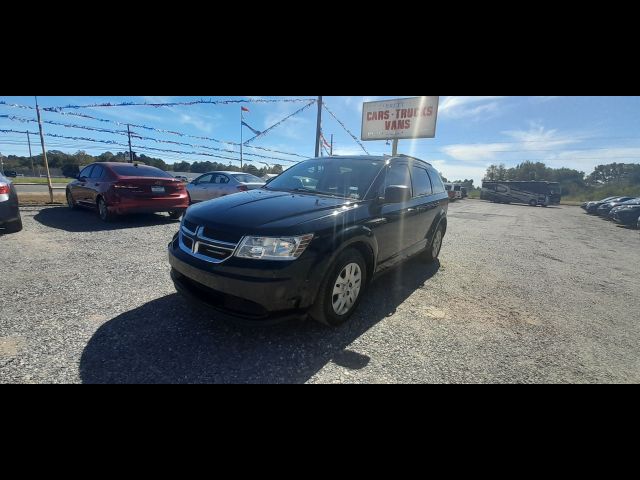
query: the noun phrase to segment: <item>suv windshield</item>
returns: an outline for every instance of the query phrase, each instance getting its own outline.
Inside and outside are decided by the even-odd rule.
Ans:
[[[285,171],[263,188],[270,190],[289,191],[304,191],[321,194],[357,199],[363,199],[377,175],[385,164],[383,159],[373,159],[359,160],[351,158],[325,158],[308,160],[292,167]]]

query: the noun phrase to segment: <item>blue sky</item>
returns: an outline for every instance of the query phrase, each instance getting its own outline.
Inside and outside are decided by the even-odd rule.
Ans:
[[[488,164],[499,163],[512,166],[524,160],[543,161],[550,166],[576,168],[589,174],[595,165],[614,162],[640,163],[640,97],[486,96],[440,96],[436,139],[400,140],[399,152],[414,155],[430,162],[450,180],[472,178],[479,184]],[[238,143],[240,139],[239,104],[163,107],[102,107],[68,110],[118,122],[139,124]],[[258,146],[308,156],[313,156],[317,110],[314,106],[288,120],[252,144]],[[42,107],[109,102],[180,102],[202,99],[277,98],[314,98],[314,96],[256,97],[203,96],[195,97],[162,96],[132,97],[100,96],[44,96],[38,98]],[[325,96],[324,100],[337,117],[359,138],[362,102],[411,96]],[[245,113],[245,122],[262,131],[301,107],[304,103],[275,103],[271,104],[249,104],[250,113]],[[148,147],[216,153],[202,148],[134,140],[137,152],[161,158],[168,162],[204,160],[228,162],[205,156],[155,152]],[[323,130],[327,139],[334,133],[334,154],[363,154],[359,146],[327,112],[323,110]],[[97,144],[82,140],[71,140],[46,137],[47,149],[56,149],[71,153],[81,149],[95,155],[106,151],[125,151],[124,147]],[[126,143],[126,136],[44,124],[44,132]],[[0,152],[5,155],[13,154],[28,155],[26,135],[0,133]],[[137,129],[132,129],[144,136],[238,151],[237,146]],[[44,120],[118,130],[123,126],[43,111]],[[37,131],[37,124],[0,118],[0,129]],[[383,141],[362,142],[371,154],[389,154],[392,146]],[[25,118],[35,118],[35,111],[0,106],[0,115],[12,115]],[[34,97],[0,97],[5,102],[34,106]],[[244,151],[292,160],[300,158],[248,148]],[[257,160],[288,165],[293,163],[269,159],[249,157],[257,167],[263,166]],[[41,152],[38,138],[31,138],[34,155]],[[239,153],[220,153],[237,159]],[[253,134],[244,129],[245,140]]]

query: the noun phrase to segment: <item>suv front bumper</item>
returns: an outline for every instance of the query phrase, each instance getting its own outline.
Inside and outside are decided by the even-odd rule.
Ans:
[[[314,269],[314,256],[305,256],[290,262],[272,262],[231,257],[224,262],[216,264],[205,262],[183,251],[175,239],[169,245],[168,250],[169,262],[172,268],[171,276],[177,291],[188,299],[235,317],[264,322],[275,319],[280,320],[301,315],[313,304],[320,280],[324,274]]]

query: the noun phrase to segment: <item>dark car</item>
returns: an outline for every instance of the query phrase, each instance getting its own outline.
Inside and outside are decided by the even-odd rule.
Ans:
[[[438,257],[447,226],[448,196],[438,173],[429,163],[403,155],[394,157],[354,156],[318,158],[304,161],[288,169],[262,188],[234,194],[190,207],[183,219],[180,230],[168,247],[171,272],[176,288],[188,298],[245,319],[263,322],[308,314],[318,321],[334,326],[344,323],[355,310],[368,283],[381,272],[416,254],[432,261]]]
[[[628,201],[636,199],[634,197],[630,197],[618,197],[617,199],[602,204],[597,208],[596,213],[601,216],[607,217],[611,209],[620,205]]]
[[[635,226],[640,216],[640,197],[626,202],[612,209],[609,213],[609,217],[617,223],[629,226]]]
[[[0,174],[0,233],[12,233],[21,231],[23,227],[20,213],[18,197],[14,186],[6,177]]]
[[[608,197],[599,201],[594,201],[588,202],[585,208],[586,212],[592,214],[596,214],[597,212],[598,207],[603,204],[608,202],[615,201],[620,198],[623,198],[618,196],[613,196],[615,197]]]
[[[67,202],[70,208],[85,207],[97,210],[102,220],[107,221],[114,219],[118,214],[168,212],[171,218],[178,219],[188,207],[189,201],[184,182],[157,168],[139,164],[105,162],[90,165],[82,170],[75,181],[71,182],[66,189]]]
[[[19,174],[15,171],[10,171],[10,170],[4,172],[4,176],[7,178],[16,178],[18,175]]]

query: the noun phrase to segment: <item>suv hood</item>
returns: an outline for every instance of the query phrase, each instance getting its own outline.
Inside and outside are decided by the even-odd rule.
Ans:
[[[250,233],[257,230],[266,229],[278,229],[296,226],[345,212],[362,203],[352,199],[338,198],[302,193],[296,193],[258,189],[226,196],[194,205],[188,209],[185,219],[199,225],[222,227],[226,229],[237,229],[240,234]]]

